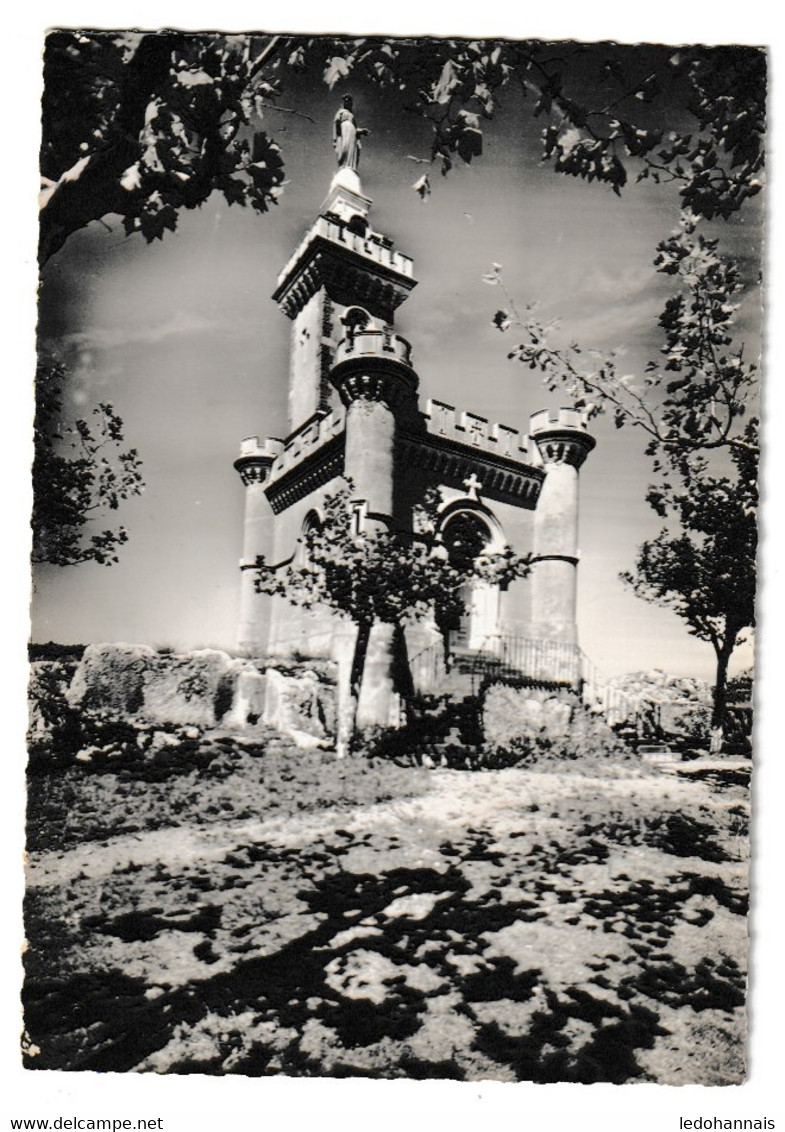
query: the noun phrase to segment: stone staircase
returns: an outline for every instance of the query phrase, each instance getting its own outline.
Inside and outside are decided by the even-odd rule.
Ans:
[[[555,689],[567,686],[578,687],[581,681],[581,655],[576,646],[514,638],[501,638],[486,649],[474,650],[459,647],[446,653],[441,645],[430,646],[410,660],[410,669],[415,689],[424,694],[448,695],[452,701],[478,695],[483,686],[493,679],[504,679],[543,689]]]

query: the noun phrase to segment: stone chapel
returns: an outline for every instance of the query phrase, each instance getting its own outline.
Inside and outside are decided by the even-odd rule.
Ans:
[[[287,437],[245,438],[235,465],[246,491],[238,645],[243,654],[257,658],[336,658],[336,615],[302,610],[281,598],[257,594],[254,584],[258,555],[271,565],[290,562],[308,525],[319,523],[322,500],[339,486],[339,476],[351,477],[362,514],[387,518],[391,527],[412,531],[416,507],[430,488],[440,492],[440,538],[449,555],[471,544],[480,554],[508,546],[534,557],[531,574],[502,590],[475,581],[466,596],[467,615],[443,634],[433,625],[423,625],[406,637],[415,677],[418,657],[435,648],[441,655],[495,659],[533,682],[575,685],[581,677],[576,622],[578,472],[595,443],[582,413],[572,408],[544,409],[531,415],[527,433],[432,399],[421,401],[412,345],[395,332],[395,313],[416,286],[412,259],[396,249],[391,238],[374,230],[370,220],[371,201],[363,192],[358,172],[360,137],[348,96],[335,118],[334,142],[340,165],[319,214],[280,273],[273,298],[291,323]]]

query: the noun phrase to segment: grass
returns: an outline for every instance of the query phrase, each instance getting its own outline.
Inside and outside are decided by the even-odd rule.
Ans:
[[[272,733],[251,743],[229,738],[186,738],[179,729],[164,733],[171,741],[149,756],[134,741],[102,748],[90,763],[76,763],[34,776],[28,798],[27,846],[31,852],[72,846],[124,834],[269,817],[285,817],[332,807],[351,808],[419,794],[428,788],[428,772],[402,768],[387,762],[354,757],[339,761],[331,753],[302,751]]]

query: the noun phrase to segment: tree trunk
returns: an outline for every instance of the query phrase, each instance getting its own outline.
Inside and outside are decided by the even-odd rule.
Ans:
[[[406,674],[411,685],[402,631],[398,627],[377,621],[360,623],[346,627],[345,632],[336,634],[336,651],[339,667],[338,690],[338,717],[336,750],[339,757],[344,757],[351,749],[357,726],[396,726],[399,718],[400,691],[406,696],[407,688],[400,665],[407,665]]]
[[[739,630],[734,626],[728,626],[721,645],[716,649],[717,665],[711,721],[710,753],[714,754],[719,753],[722,747],[725,718],[726,704],[727,675],[730,658],[734,649]]]
[[[400,698],[396,689],[394,669],[394,625],[377,620],[371,626],[363,659],[356,722],[357,728],[385,728],[398,726],[400,719]]]
[[[393,641],[392,672],[394,689],[399,695],[403,702],[407,726],[412,722],[412,703],[415,693],[409,657],[408,646],[405,631],[399,623],[394,626]]]
[[[371,623],[351,624],[347,622],[335,634],[335,655],[338,662],[338,708],[336,752],[339,758],[343,758],[349,753],[354,735],[357,709],[362,678],[371,630]]]
[[[360,622],[357,627],[357,632],[352,660],[350,680],[351,693],[356,705],[359,699],[372,627],[372,622]]]

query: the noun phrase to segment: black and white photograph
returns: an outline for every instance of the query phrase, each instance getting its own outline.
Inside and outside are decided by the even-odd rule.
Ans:
[[[21,1064],[30,1080],[86,1076],[325,1079],[520,1085],[710,1086],[714,1114],[750,1076],[750,888],[757,758],[756,609],[767,192],[765,166],[770,55],[764,44],[495,36],[379,34],[127,26],[51,26],[42,37],[39,247],[33,445]],[[737,1111],[769,1128],[762,1109]]]

